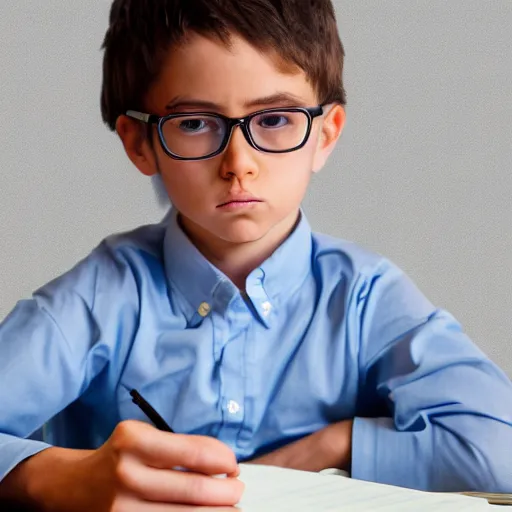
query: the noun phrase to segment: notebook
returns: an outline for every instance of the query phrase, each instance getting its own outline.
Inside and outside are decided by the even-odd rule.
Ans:
[[[433,511],[439,512],[448,511],[453,512],[457,511],[472,512],[485,511],[490,512],[490,505],[483,499],[454,494],[424,492],[362,481],[332,475],[306,472],[259,465],[241,464],[241,479],[247,486],[238,507],[245,512],[363,512],[367,511],[378,512],[383,511],[390,512]]]

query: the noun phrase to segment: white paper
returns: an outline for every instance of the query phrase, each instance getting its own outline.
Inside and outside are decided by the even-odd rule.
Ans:
[[[453,494],[439,493],[430,493],[355,480],[339,476],[297,471],[267,466],[241,464],[241,480],[247,485],[242,500],[237,506],[244,512],[310,512],[347,512],[381,511],[392,512],[430,511],[443,512],[463,511],[467,512],[490,511],[490,507],[485,500]]]

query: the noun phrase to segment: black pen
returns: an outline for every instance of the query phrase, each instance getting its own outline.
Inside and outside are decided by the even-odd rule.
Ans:
[[[133,388],[130,392],[133,403],[137,405],[159,430],[167,432],[174,433],[174,432],[171,428],[152,406]]]

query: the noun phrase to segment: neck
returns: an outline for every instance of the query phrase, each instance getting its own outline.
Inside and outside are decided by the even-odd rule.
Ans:
[[[252,242],[238,243],[230,242],[214,236],[209,233],[201,232],[191,227],[184,219],[180,218],[180,225],[190,239],[205,258],[228,277],[240,290],[244,291],[248,275],[270,257],[277,248],[285,241],[295,228],[300,217],[298,212],[294,212],[275,226],[261,238]]]

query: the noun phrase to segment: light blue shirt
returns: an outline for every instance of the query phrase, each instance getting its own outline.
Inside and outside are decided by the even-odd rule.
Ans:
[[[98,448],[109,436],[119,421],[129,419],[149,421],[132,401],[128,391],[135,387],[177,432],[212,436],[232,447],[240,462],[270,451],[344,419],[354,418],[351,472],[355,478],[432,490],[476,490],[512,492],[512,385],[508,377],[470,341],[452,315],[433,306],[400,270],[387,260],[345,241],[312,232],[304,216],[292,234],[267,261],[248,276],[245,296],[200,254],[180,228],[174,210],[160,223],[108,238],[75,268],[36,292],[31,300],[21,301],[0,326],[0,479],[24,459],[51,445],[79,448]],[[27,439],[44,424],[45,442]]]

